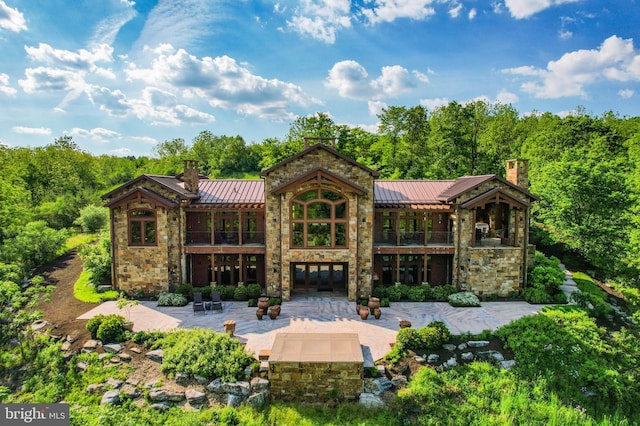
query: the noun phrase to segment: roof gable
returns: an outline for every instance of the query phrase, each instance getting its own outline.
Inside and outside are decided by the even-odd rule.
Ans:
[[[491,175],[469,176],[463,176],[452,182],[454,183],[438,195],[437,199],[444,202],[451,202],[469,191],[474,189],[487,182],[495,180],[518,191],[530,200],[538,200],[538,197],[530,193],[523,188],[516,185],[495,174],[489,174]]]
[[[351,158],[324,144],[319,143],[305,149],[302,151],[288,158],[265,170],[260,173],[260,177],[265,177],[273,171],[308,154],[313,151],[321,149],[342,159],[354,166],[360,168],[374,177],[378,177],[379,173],[357,162]]]
[[[124,190],[128,192],[131,188],[140,187],[142,182],[147,181],[157,184],[169,191],[173,192],[179,197],[183,199],[195,199],[199,197],[199,195],[188,191],[184,189],[184,183],[175,177],[157,175],[147,174],[143,174],[132,180],[103,195],[101,199],[106,200],[110,199],[120,193]]]
[[[139,201],[146,200],[155,205],[160,205],[166,208],[176,207],[179,204],[145,187],[138,186],[123,194],[122,195],[111,200],[106,205],[106,207],[112,207],[116,205],[125,204],[134,201]]]
[[[273,189],[270,193],[277,194],[290,191],[297,192],[297,188],[304,184],[310,183],[314,183],[321,185],[324,183],[328,183],[345,188],[349,191],[362,195],[367,193],[366,189],[335,174],[323,168],[318,167],[302,175],[296,177]]]
[[[502,188],[496,187],[461,204],[461,208],[470,209],[477,207],[484,208],[487,203],[504,203],[516,208],[525,209],[530,207],[531,204],[514,196]]]

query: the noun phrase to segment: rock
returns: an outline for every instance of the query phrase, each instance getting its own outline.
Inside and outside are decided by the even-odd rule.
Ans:
[[[61,350],[64,352],[68,351],[71,347],[71,343],[67,341],[64,341],[61,346]]]
[[[159,389],[154,389],[149,392],[149,398],[151,401],[158,402],[168,401],[175,402],[179,402],[185,400],[185,393],[181,391],[177,391],[166,389],[161,388]]]
[[[430,364],[434,364],[438,362],[439,360],[439,355],[437,354],[429,354],[427,358],[427,362]]]
[[[134,347],[136,346],[130,348],[130,351],[135,353],[137,354],[141,354],[142,350],[138,347]]]
[[[102,346],[105,352],[117,354],[121,352],[123,349],[122,345],[121,345],[117,343],[110,343]]]
[[[505,361],[501,361],[500,364],[501,368],[508,370],[509,370],[515,366],[516,365],[516,361],[514,360],[503,360]]]
[[[458,345],[457,348],[460,351],[466,350],[468,346],[467,345],[466,343],[462,343]]]
[[[110,363],[116,365],[114,364],[119,364],[121,363],[121,359],[117,356],[114,356],[109,359],[109,361]]]
[[[268,372],[269,370],[269,362],[267,361],[260,361],[259,373],[260,372]]]
[[[49,334],[50,338],[56,341],[62,340],[63,336],[58,334]],[[54,326],[54,328],[56,327],[58,326]]]
[[[250,383],[252,392],[259,392],[268,391],[270,382],[266,379],[258,377],[254,377]]]
[[[123,396],[129,399],[134,399],[139,397],[140,396],[140,392],[138,388],[129,384],[125,384],[121,389]]]
[[[88,365],[84,362],[78,362],[76,365],[77,369],[84,372],[88,369]]]
[[[65,362],[69,362],[77,353],[76,351],[68,351],[63,354],[63,359]],[[81,363],[85,365],[85,370],[82,371],[86,371],[86,365],[87,364]]]
[[[130,362],[132,358],[132,357],[130,354],[123,352],[118,355],[118,357],[124,362]]]
[[[391,381],[385,377],[381,377],[373,380],[373,383],[377,389],[373,390],[376,395],[379,395],[388,390],[392,388],[393,385]]]
[[[213,393],[217,393],[219,394],[224,393],[223,389],[222,388],[222,382],[220,378],[218,378],[214,380],[208,385],[207,384],[206,390]]]
[[[484,351],[482,352],[478,352],[477,355],[479,359],[490,361],[495,361],[499,362],[504,361],[504,357],[500,352],[494,351]]]
[[[238,395],[231,394],[227,394],[227,396],[226,405],[232,407],[236,407],[242,404],[246,398],[242,396]]]
[[[39,320],[37,320],[32,323],[31,326],[30,326],[33,331],[37,331],[43,329],[44,327],[51,326],[51,323],[43,319]]]
[[[455,345],[451,344],[443,344],[442,348],[450,352],[451,352],[455,351],[456,347]]]
[[[89,384],[86,389],[87,392],[94,395],[100,393],[104,390],[104,384]]]
[[[255,408],[259,408],[265,405],[266,405],[269,395],[267,390],[256,393],[255,393],[249,396],[246,402],[247,404],[248,405]]]
[[[165,402],[158,402],[151,405],[151,408],[158,411],[165,411],[169,409],[170,407],[169,403]]]
[[[148,389],[155,388],[161,385],[162,381],[161,380],[157,380],[152,382],[147,382],[144,387]]]
[[[473,361],[474,358],[474,354],[471,352],[466,352],[461,354],[461,360],[466,361]]]
[[[403,387],[407,385],[408,381],[405,375],[399,375],[391,378],[391,382],[394,387],[397,388]]]
[[[96,290],[99,294],[100,293],[112,290],[113,289],[112,285],[107,284],[104,284],[96,286]]]
[[[111,355],[107,353],[101,353],[98,355],[98,359],[101,360],[103,360]]]
[[[98,340],[90,339],[84,343],[82,350],[84,352],[92,352],[96,350],[99,345],[100,342]]]
[[[487,346],[491,343],[490,342],[485,340],[482,340],[478,341],[468,341],[467,343],[468,347],[473,348],[478,348]]]
[[[229,382],[222,383],[222,388],[223,392],[230,394],[235,395],[246,397],[250,396],[251,390],[250,382],[242,382],[237,382],[233,383]]]
[[[185,373],[179,372],[175,374],[175,382],[180,385],[182,386],[186,386],[190,381],[189,375]]]
[[[206,377],[196,375],[195,377],[194,375],[194,379],[197,383],[201,385],[205,385],[209,383],[209,379],[205,378]]]
[[[78,336],[75,334],[70,334],[66,336],[66,341],[70,343],[73,343],[78,340]]]
[[[425,358],[421,356],[414,356],[414,361],[415,361],[420,364],[425,364],[427,362]]]
[[[161,363],[163,358],[163,350],[161,349],[151,351],[147,352],[145,356],[149,359],[153,361]]]
[[[100,403],[101,405],[106,404],[116,404],[120,402],[120,398],[119,391],[117,390],[112,390],[105,392],[103,395]]]
[[[450,358],[445,362],[446,367],[451,368],[457,366],[457,360],[455,356]]]
[[[376,365],[377,375],[380,376],[385,376],[386,372],[386,369],[384,365]]]
[[[121,380],[113,378],[108,378],[105,383],[108,386],[112,387],[113,389],[117,389],[121,387],[124,382]]]
[[[185,397],[189,403],[193,405],[196,404],[201,404],[208,400],[205,393],[198,391],[194,389],[187,389],[185,392]]]
[[[359,403],[365,407],[370,409],[375,408],[384,407],[384,402],[377,396],[371,393],[361,393],[359,399]]]
[[[140,380],[129,377],[128,377],[125,382],[125,383],[133,386],[136,387],[139,385],[140,381]]]

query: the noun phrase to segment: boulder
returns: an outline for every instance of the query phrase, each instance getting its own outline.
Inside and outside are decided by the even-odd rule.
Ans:
[[[181,386],[185,386],[190,382],[190,378],[188,374],[180,372],[179,372],[175,374],[175,382]]]
[[[240,405],[245,401],[246,397],[238,395],[230,394],[226,394],[227,396],[226,401],[226,405],[232,407],[236,407]]]
[[[457,348],[459,351],[463,351],[467,349],[467,347],[468,347],[466,343],[462,343],[458,345]]]
[[[185,392],[185,397],[190,404],[195,405],[202,404],[207,401],[207,399],[206,394],[197,390],[193,389],[187,389]]]
[[[418,363],[421,364],[425,364],[427,361],[424,357],[420,356],[414,356],[414,360]]]
[[[473,361],[474,359],[474,354],[471,352],[465,352],[461,354],[461,360],[466,361]]]
[[[122,393],[123,396],[129,399],[135,399],[139,397],[140,396],[140,392],[138,388],[129,384],[125,384],[121,389]]]
[[[255,393],[249,396],[246,402],[247,404],[248,405],[255,408],[259,408],[267,404],[269,393],[265,390],[257,393]]]
[[[438,362],[439,360],[439,355],[437,354],[429,354],[427,358],[427,362],[430,364],[434,364]]]
[[[104,384],[89,384],[86,389],[87,392],[94,395],[100,393],[104,390]]]
[[[98,347],[100,342],[98,340],[90,339],[84,343],[82,350],[84,352],[94,352],[97,348]]]
[[[67,341],[64,341],[61,346],[61,350],[64,352],[68,351],[71,347],[71,343]]]
[[[359,403],[365,407],[370,409],[375,408],[384,407],[384,402],[377,396],[371,393],[361,393],[359,399]]]
[[[67,335],[65,340],[70,343],[73,343],[78,340],[78,338],[77,334],[71,334]]]
[[[452,344],[443,344],[443,349],[448,350],[446,351],[452,352],[456,350],[456,346]]]
[[[123,349],[122,345],[117,343],[111,343],[103,345],[104,352],[111,353],[117,354],[120,353]]]
[[[509,370],[515,366],[516,365],[516,361],[514,360],[503,360],[505,361],[501,361],[500,364],[501,368],[508,370]]]
[[[84,372],[88,369],[88,365],[84,362],[78,362],[76,365],[77,369]]]
[[[117,390],[111,390],[106,392],[105,392],[102,397],[100,404],[116,404],[120,402],[120,398],[119,391]]]
[[[406,386],[408,382],[407,377],[403,375],[399,375],[391,378],[391,381],[392,385],[396,388],[400,388]]]
[[[161,388],[159,389],[154,389],[149,392],[149,398],[151,401],[158,402],[168,401],[175,402],[179,402],[185,400],[185,393],[181,391],[177,391],[166,389]]]
[[[121,387],[124,382],[122,380],[113,378],[108,378],[105,382],[106,385],[114,389],[117,389]]]
[[[254,377],[250,382],[251,386],[251,390],[254,392],[259,392],[268,391],[269,387],[269,381],[266,379],[258,377]]]
[[[149,359],[153,361],[161,363],[163,358],[163,350],[161,349],[151,351],[147,352],[145,356]]]
[[[132,358],[133,357],[129,354],[125,352],[121,352],[123,353],[118,354],[118,357],[124,362],[130,362]]]
[[[467,343],[468,347],[473,348],[478,348],[487,346],[491,343],[490,342],[485,340],[482,340],[478,341],[468,341]]]
[[[169,409],[170,407],[169,403],[165,402],[158,402],[151,405],[151,408],[156,410],[159,411],[165,411]]]
[[[223,392],[234,395],[245,397],[245,398],[249,396],[251,392],[251,386],[249,382],[242,381],[244,382],[237,382],[233,383],[229,382],[222,383],[222,388]]]
[[[500,352],[496,351],[483,351],[477,353],[477,357],[482,360],[499,362],[504,361],[504,357]]]
[[[393,385],[391,381],[385,377],[381,377],[373,380],[373,383],[375,387],[374,394],[379,395],[393,387]]]
[[[195,377],[194,375],[194,379],[198,384],[202,385],[206,385],[209,383],[209,379],[205,378],[206,377],[196,375]]]
[[[457,360],[455,356],[453,356],[446,361],[445,366],[449,368],[451,368],[457,366]]]
[[[37,320],[32,323],[31,326],[30,326],[33,331],[37,331],[40,330],[45,327],[50,326],[51,326],[51,323],[43,319],[39,320]]]
[[[222,388],[222,382],[220,378],[218,378],[210,382],[208,386],[207,384],[206,390],[210,392],[220,394],[225,392]]]

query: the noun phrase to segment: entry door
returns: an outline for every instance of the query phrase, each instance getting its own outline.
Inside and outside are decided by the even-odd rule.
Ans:
[[[292,265],[292,275],[294,278],[294,292],[327,291],[344,291],[346,288],[346,276],[348,268],[346,263],[298,263]]]

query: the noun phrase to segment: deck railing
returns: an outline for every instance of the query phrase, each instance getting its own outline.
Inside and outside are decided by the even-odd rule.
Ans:
[[[214,231],[214,245],[247,245],[264,244],[265,240],[265,232],[249,231],[242,232],[242,238],[240,241],[240,232],[236,231]],[[212,245],[212,239],[211,232],[207,231],[187,231],[187,244],[197,244]]]

